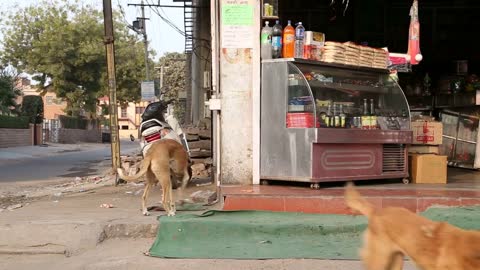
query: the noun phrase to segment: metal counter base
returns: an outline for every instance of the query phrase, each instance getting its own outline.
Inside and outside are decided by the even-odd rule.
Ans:
[[[287,147],[281,147],[271,144],[262,152],[261,179],[265,180],[315,183],[328,182],[340,182],[358,180],[401,179],[406,183],[408,176],[408,155],[406,146],[412,139],[412,131],[391,131],[373,130],[369,131],[340,129],[319,129],[311,135],[310,140],[302,141],[303,134],[295,134],[301,130],[288,130],[287,134],[293,132],[291,136],[300,140],[290,140]]]

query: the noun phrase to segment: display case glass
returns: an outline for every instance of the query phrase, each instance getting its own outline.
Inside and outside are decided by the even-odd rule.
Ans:
[[[315,65],[306,61],[299,60],[288,63],[288,93],[286,103],[287,108],[286,127],[291,128],[336,128],[378,130],[410,130],[410,116],[408,104],[403,92],[395,80],[391,78],[386,70],[368,69],[359,70],[340,68],[327,65]]]
[[[474,115],[478,115],[478,111],[475,109],[464,109],[459,111],[444,110],[439,114],[443,125],[443,141],[441,146],[440,144],[440,154],[448,156],[448,164],[452,166],[475,169],[480,168],[480,156],[479,158],[480,147],[478,143],[480,133],[478,132],[480,123],[479,117]]]
[[[260,179],[287,181],[297,181],[315,183],[335,181],[403,178],[408,176],[408,156],[406,146],[412,142],[413,133],[410,129],[410,118],[408,104],[402,90],[395,81],[390,80],[388,70],[328,63],[309,60],[289,59],[262,60],[261,110],[260,133]]]

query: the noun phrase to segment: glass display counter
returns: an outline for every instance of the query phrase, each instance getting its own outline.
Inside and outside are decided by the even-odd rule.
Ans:
[[[262,61],[261,124],[261,179],[291,181],[312,182],[312,187],[317,188],[320,182],[396,178],[408,178],[408,158],[406,145],[411,143],[410,116],[408,104],[402,89],[395,81],[390,79],[388,70],[343,65],[296,59],[276,59]]]

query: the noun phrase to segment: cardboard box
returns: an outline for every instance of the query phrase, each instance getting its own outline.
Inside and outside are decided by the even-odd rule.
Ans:
[[[306,31],[305,34],[304,54],[304,58],[307,59],[319,61],[321,58],[321,49],[323,48],[325,41],[325,34],[323,33],[318,32]]]
[[[447,156],[436,155],[430,154],[409,154],[409,161],[410,175],[412,183],[424,183],[447,184]]]
[[[414,154],[439,154],[439,146],[425,145],[410,145],[412,146],[408,146],[408,152]]]
[[[413,132],[413,140],[412,144],[429,145],[442,145],[443,126],[441,122],[425,121],[416,121],[411,123],[411,128]]]

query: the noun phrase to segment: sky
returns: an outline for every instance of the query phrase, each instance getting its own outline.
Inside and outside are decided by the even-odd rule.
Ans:
[[[156,51],[155,61],[166,52],[184,52],[184,37],[161,19],[151,8],[145,6],[145,17],[150,19],[146,21],[147,35],[150,48]],[[112,5],[116,10],[119,4],[125,12],[125,19],[130,25],[137,17],[141,17],[141,11],[140,7],[129,6],[126,4],[139,4],[142,0],[112,0]],[[183,8],[159,8],[158,12],[171,21],[175,25],[183,31],[184,27],[183,18]],[[39,0],[0,0],[0,12],[11,10],[16,7],[24,7],[36,4]],[[79,3],[90,4],[102,11],[103,5],[103,0],[67,0],[72,3]],[[151,4],[161,2],[162,5],[180,5],[179,3],[175,3],[171,0],[144,0],[146,4],[148,2]],[[4,38],[0,32],[0,39]]]

